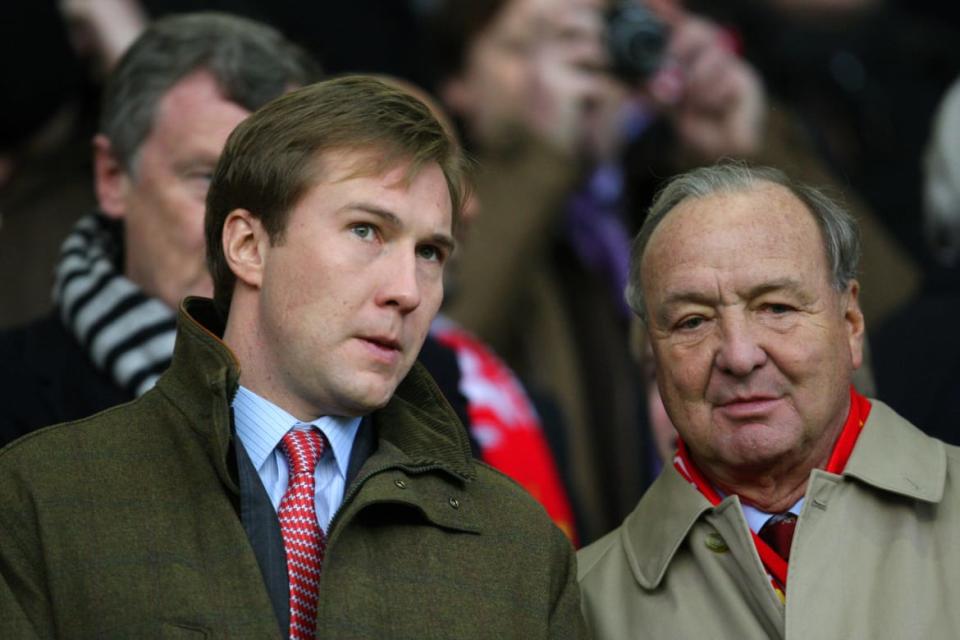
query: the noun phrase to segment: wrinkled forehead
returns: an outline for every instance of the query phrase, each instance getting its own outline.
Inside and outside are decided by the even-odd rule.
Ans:
[[[643,282],[649,296],[662,282],[662,277],[679,269],[694,270],[699,267],[720,269],[730,272],[745,268],[755,268],[762,260],[777,259],[811,274],[811,270],[822,271],[827,278],[827,261],[822,232],[815,218],[803,202],[784,186],[768,183],[763,183],[743,190],[718,192],[702,197],[685,199],[666,214],[652,232],[642,257]]]

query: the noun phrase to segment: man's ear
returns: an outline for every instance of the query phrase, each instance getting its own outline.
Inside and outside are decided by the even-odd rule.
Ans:
[[[865,320],[859,304],[859,284],[857,280],[852,280],[844,297],[845,302],[844,317],[847,327],[850,352],[854,369],[859,368],[863,362],[863,355],[865,331]]]
[[[97,134],[93,140],[94,169],[95,187],[99,208],[109,217],[116,219],[125,217],[127,212],[127,196],[129,192],[131,178],[122,164],[117,157],[109,140],[102,134]]]
[[[258,218],[245,209],[235,209],[228,214],[224,223],[222,235],[222,245],[226,261],[239,282],[258,290],[262,281],[266,255],[270,246],[269,236]]]

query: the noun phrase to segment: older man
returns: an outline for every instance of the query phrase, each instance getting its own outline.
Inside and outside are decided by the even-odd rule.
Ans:
[[[64,243],[56,269],[55,310],[45,318],[0,334],[0,446],[39,427],[85,416],[144,394],[169,365],[174,341],[176,308],[185,295],[209,295],[213,289],[204,264],[203,209],[210,176],[231,130],[255,109],[292,88],[317,79],[320,71],[305,53],[269,26],[226,14],[206,13],[173,16],[153,22],[121,59],[108,80],[101,112],[100,131],[92,141],[98,211],[81,217]]]
[[[345,77],[296,90],[253,114],[230,135],[208,193],[205,234],[215,299],[188,298],[180,308],[174,360],[155,387],[132,403],[24,437],[0,451],[0,637],[149,637],[194,633],[226,638],[485,638],[580,637],[582,628],[572,546],[529,495],[510,480],[473,459],[466,434],[428,374],[414,362],[443,296],[442,277],[463,195],[461,151],[425,105],[408,94],[371,78]]]
[[[681,437],[678,453],[621,527],[583,551],[579,559],[585,614],[597,638],[875,638],[956,637],[960,632],[959,588],[952,582],[960,572],[960,451],[924,435],[881,402],[861,397],[850,385],[852,373],[861,363],[865,321],[858,305],[858,233],[853,219],[821,193],[793,182],[779,171],[729,164],[695,170],[673,180],[657,198],[634,245],[629,301],[646,326],[657,366],[658,384],[667,410]]]

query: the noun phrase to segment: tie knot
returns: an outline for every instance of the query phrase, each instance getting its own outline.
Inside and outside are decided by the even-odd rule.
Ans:
[[[789,560],[790,551],[793,536],[797,522],[797,516],[788,512],[772,516],[761,529],[757,535],[772,548],[785,560]]]
[[[281,443],[281,449],[289,462],[291,477],[305,473],[313,475],[318,461],[322,455],[325,447],[325,436],[316,429],[310,428],[306,430],[294,429],[285,434]]]

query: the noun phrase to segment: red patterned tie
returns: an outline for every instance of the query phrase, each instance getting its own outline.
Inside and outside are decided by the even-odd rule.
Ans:
[[[318,592],[318,586],[326,541],[325,535],[317,521],[315,506],[315,469],[325,447],[325,438],[322,433],[312,428],[308,430],[292,430],[284,436],[280,446],[289,463],[289,484],[279,506],[278,513],[286,554],[290,595],[290,639],[294,640],[315,638]]]

